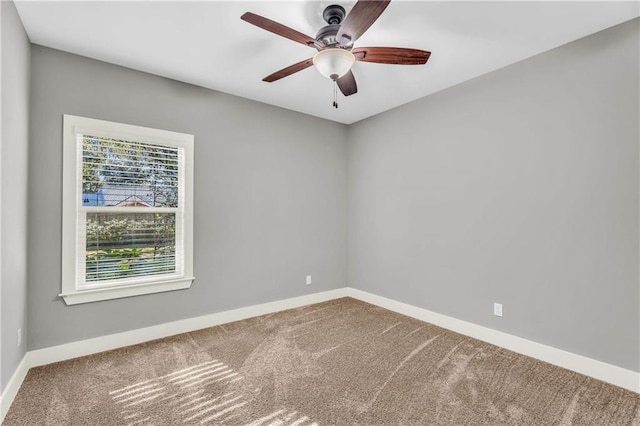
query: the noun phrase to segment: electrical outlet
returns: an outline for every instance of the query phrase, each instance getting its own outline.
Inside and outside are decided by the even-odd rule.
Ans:
[[[312,277],[311,275],[307,275],[306,278],[306,285],[311,285],[312,283]]]
[[[494,307],[493,312],[495,316],[503,317],[503,308],[501,303],[494,303]]]
[[[19,329],[17,331],[17,346],[20,347],[22,343],[22,331],[23,330]]]

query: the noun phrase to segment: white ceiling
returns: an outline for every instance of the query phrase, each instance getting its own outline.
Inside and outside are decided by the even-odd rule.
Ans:
[[[386,46],[417,48],[432,51],[432,56],[425,66],[408,66],[356,63],[352,68],[358,84],[358,93],[346,98],[340,95],[338,111],[332,107],[333,85],[312,67],[273,83],[261,82],[262,78],[275,71],[312,56],[316,51],[241,21],[240,16],[247,10],[271,19],[314,37],[318,29],[325,24],[321,17],[324,7],[334,3],[341,4],[349,11],[355,0],[331,1],[202,1],[198,2],[168,1],[68,2],[64,1],[24,2],[16,1],[16,5],[30,39],[34,43],[182,81],[347,124],[352,123],[636,17],[640,14],[639,2],[526,2],[392,1],[384,13],[356,43],[355,47]]]

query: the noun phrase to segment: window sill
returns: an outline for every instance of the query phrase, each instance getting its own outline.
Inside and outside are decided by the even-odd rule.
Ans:
[[[131,285],[124,287],[112,287],[87,290],[59,294],[63,299],[67,305],[73,305],[120,298],[178,290],[191,288],[190,287],[195,278],[191,277],[167,281],[148,283],[135,285]]]

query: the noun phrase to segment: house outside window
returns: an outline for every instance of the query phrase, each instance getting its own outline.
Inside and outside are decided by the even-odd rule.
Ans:
[[[193,245],[193,135],[66,115],[64,121],[62,291],[60,295],[68,305],[189,288],[194,278],[192,261]]]

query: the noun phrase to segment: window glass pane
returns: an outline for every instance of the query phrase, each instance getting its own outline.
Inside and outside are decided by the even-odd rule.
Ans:
[[[115,207],[178,207],[178,189],[179,171],[178,166],[179,148],[84,135],[80,135],[82,143],[82,206]]]
[[[176,272],[175,228],[176,220],[176,213],[87,213],[86,228],[86,283],[92,282],[162,274],[170,274]]]

